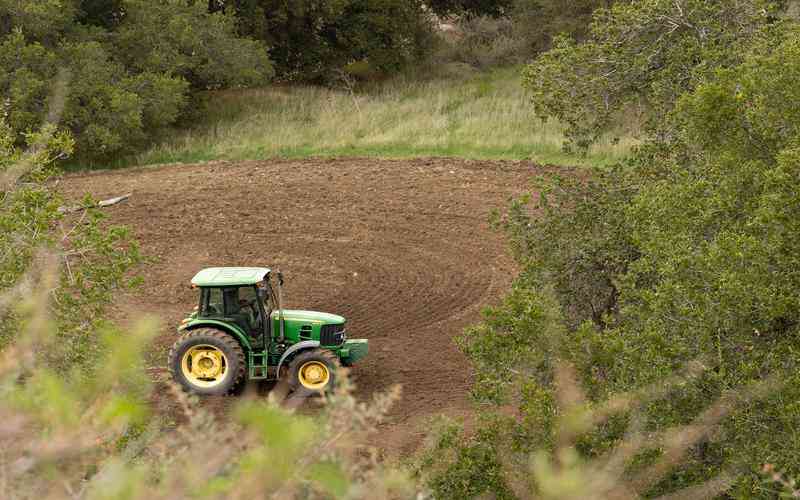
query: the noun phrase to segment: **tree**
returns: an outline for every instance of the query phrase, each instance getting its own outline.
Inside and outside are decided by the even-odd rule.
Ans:
[[[209,13],[204,4],[173,0],[153,3],[145,0],[128,0],[125,5],[125,18],[113,35],[113,47],[116,57],[134,72],[150,72],[182,78],[196,89],[206,89],[264,84],[273,74],[272,66],[264,46],[258,42],[237,37],[234,16],[223,12]]]
[[[70,128],[76,143],[75,154],[83,159],[98,160],[136,151],[167,127],[176,123],[185,112],[192,93],[202,90],[263,84],[271,78],[273,70],[264,44],[238,36],[234,16],[220,12],[210,15],[203,4],[176,0],[153,2],[138,0],[48,0],[44,2],[21,2],[17,0],[1,0],[0,5],[0,91],[7,97],[4,110],[18,146],[23,146],[26,133],[36,130],[44,117],[50,88],[58,68],[68,69],[74,76],[66,98],[62,125]]]
[[[799,442],[793,432],[800,424],[796,408],[800,405],[798,344],[800,319],[800,282],[796,270],[800,264],[800,204],[796,187],[800,181],[800,111],[790,104],[800,99],[796,82],[800,75],[800,28],[790,22],[772,26],[740,55],[742,63],[710,72],[691,90],[676,97],[658,129],[671,131],[669,136],[655,134],[623,167],[591,175],[589,179],[554,179],[541,197],[520,201],[499,222],[508,232],[524,270],[504,307],[490,311],[484,324],[468,331],[461,343],[476,368],[476,397],[485,402],[518,402],[522,419],[506,422],[501,434],[511,436],[518,450],[538,449],[558,431],[550,410],[558,389],[551,380],[554,359],[571,361],[594,404],[616,394],[632,394],[659,385],[699,362],[702,372],[643,408],[640,427],[655,433],[684,424],[707,411],[717,397],[770,378],[781,381],[779,388],[762,400],[746,402],[722,420],[720,429],[689,449],[686,463],[643,492],[652,497],[710,479],[721,472],[740,475],[729,495],[736,498],[769,498],[756,472],[764,462],[774,463],[791,476],[800,476]],[[624,434],[632,414],[625,413],[579,438],[576,448],[584,458],[603,456]],[[631,474],[661,458],[659,448],[630,457]]]
[[[719,68],[732,67],[740,63],[748,47],[760,37],[766,36],[768,26],[774,23],[781,4],[767,0],[726,0],[715,2],[700,0],[657,0],[649,2],[616,3],[612,7],[596,10],[586,41],[580,42],[565,36],[556,37],[552,48],[527,67],[524,72],[524,84],[532,93],[535,108],[539,115],[557,118],[568,126],[567,133],[571,145],[586,148],[613,125],[615,119],[637,108],[647,109],[647,116],[653,117],[648,126],[653,129],[684,92],[690,91]]]
[[[233,3],[241,33],[264,41],[270,48],[270,55],[276,64],[277,73],[284,79],[329,82],[353,64],[368,68],[363,73],[392,74],[418,60],[431,46],[431,28],[421,1],[381,0],[377,1],[357,0],[304,0],[289,2],[278,0],[239,0]]]

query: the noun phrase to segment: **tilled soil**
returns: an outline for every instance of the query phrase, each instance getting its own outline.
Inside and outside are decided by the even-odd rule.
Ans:
[[[403,397],[382,427],[377,446],[389,455],[408,454],[420,444],[426,421],[438,413],[469,419],[470,368],[452,340],[467,326],[479,320],[481,307],[499,301],[516,273],[503,236],[488,225],[489,211],[506,207],[509,199],[527,190],[531,178],[544,170],[526,162],[471,161],[448,159],[389,160],[361,159],[314,159],[297,161],[218,162],[70,175],[61,181],[62,190],[73,199],[88,193],[100,200],[132,192],[130,200],[105,209],[113,222],[130,226],[146,255],[156,260],[141,269],[145,283],[119,307],[130,320],[146,313],[160,317],[164,325],[158,338],[154,360],[165,360],[166,350],[175,338],[175,325],[197,302],[196,292],[189,289],[189,280],[199,268],[214,266],[264,266],[282,270],[286,278],[285,306],[337,313],[347,317],[349,336],[370,338],[370,356],[350,372],[362,400],[397,383],[403,385]]]

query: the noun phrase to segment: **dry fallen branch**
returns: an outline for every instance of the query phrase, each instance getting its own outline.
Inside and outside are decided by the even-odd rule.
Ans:
[[[96,205],[92,206],[81,205],[65,206],[59,207],[58,210],[61,213],[72,213],[84,210],[91,208],[101,208],[115,205],[124,201],[128,199],[133,193],[129,193],[124,195],[100,201]]]

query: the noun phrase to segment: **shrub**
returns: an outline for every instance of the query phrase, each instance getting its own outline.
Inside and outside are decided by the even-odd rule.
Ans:
[[[48,287],[53,286],[52,266],[43,266],[43,273],[35,273],[33,292],[19,314],[27,319],[27,327],[18,331],[16,343],[0,352],[0,415],[4,423],[0,433],[6,459],[0,465],[4,477],[3,492],[7,498],[68,498],[80,491],[82,497],[93,499],[220,498],[262,497],[268,494],[288,498],[412,498],[422,493],[403,470],[381,466],[365,442],[399,394],[396,390],[377,396],[369,403],[355,402],[345,376],[335,396],[328,400],[323,413],[315,417],[292,412],[282,401],[245,399],[236,404],[231,416],[223,420],[207,411],[176,388],[155,396],[142,358],[157,326],[152,322],[142,322],[132,333],[108,329],[91,332],[102,337],[103,354],[98,360],[97,377],[78,377],[73,373],[53,368],[36,355],[38,350],[57,344],[57,327],[46,318]],[[150,401],[157,397],[175,409],[170,415],[153,414]]]
[[[643,492],[649,495],[662,494],[712,478],[718,472],[732,468],[742,472],[728,495],[738,498],[770,498],[757,475],[763,462],[779,464],[791,477],[800,473],[799,444],[791,430],[800,426],[797,343],[800,321],[800,281],[797,277],[799,247],[796,187],[800,177],[800,116],[794,103],[800,96],[794,83],[800,75],[800,38],[794,25],[774,26],[765,42],[759,42],[737,67],[711,72],[694,90],[679,97],[660,129],[673,131],[669,136],[656,135],[624,167],[594,174],[587,179],[555,179],[538,199],[520,200],[501,220],[525,269],[507,303],[489,315],[484,325],[467,333],[463,347],[477,368],[476,396],[501,404],[500,396],[524,383],[537,385],[517,392],[522,413],[533,408],[532,418],[507,432],[526,450],[539,443],[529,436],[553,436],[558,428],[541,410],[557,388],[545,377],[555,358],[572,361],[592,401],[658,384],[697,359],[706,367],[702,374],[670,391],[668,397],[648,402],[642,414],[644,428],[657,430],[684,424],[709,408],[710,402],[734,388],[764,380],[773,374],[784,382],[780,390],[758,401],[748,401],[726,416],[718,430],[690,449],[685,463]],[[613,421],[580,439],[578,449],[583,457],[602,456],[624,433],[623,421]],[[542,320],[547,310],[563,310],[565,335],[552,335]],[[658,450],[631,465],[645,464],[661,455]],[[541,293],[551,289],[552,299]]]
[[[125,18],[114,33],[114,48],[117,57],[128,68],[136,73],[148,72],[180,78],[188,82],[196,89],[207,89],[254,85],[266,82],[272,76],[273,70],[265,48],[257,42],[236,37],[235,17],[219,12],[209,14],[205,3],[174,0],[156,3],[140,0],[128,0],[125,5]]]
[[[701,0],[660,0],[649,2],[616,3],[611,7],[597,10],[585,41],[579,43],[567,36],[556,37],[552,48],[528,66],[524,74],[525,85],[532,92],[534,105],[538,115],[554,117],[566,125],[571,145],[586,148],[613,125],[616,118],[631,107],[648,109],[652,131],[664,123],[660,119],[669,112],[680,95],[693,89],[706,78],[712,76],[717,69],[736,66],[751,45],[769,34],[768,26],[776,21],[779,4],[770,1],[732,0],[709,2]]]
[[[142,260],[137,246],[125,228],[103,223],[104,215],[92,207],[93,201],[86,199],[86,208],[78,219],[73,219],[60,210],[64,203],[49,181],[55,172],[53,163],[69,153],[74,144],[68,133],[56,131],[55,125],[49,123],[41,132],[25,134],[30,147],[26,153],[16,147],[11,128],[0,118],[0,143],[2,147],[0,165],[2,197],[0,204],[0,289],[6,301],[0,313],[0,349],[13,343],[20,328],[20,318],[7,304],[18,301],[31,291],[32,283],[24,278],[28,269],[42,263],[37,260],[43,250],[55,255],[64,265],[58,286],[48,290],[55,299],[51,311],[58,326],[57,341],[44,351],[54,368],[66,370],[78,365],[88,369],[99,354],[99,342],[91,333],[102,321],[105,308],[112,300],[116,291],[131,284],[128,271]],[[57,120],[59,105],[54,102],[50,114]]]
[[[63,121],[76,139],[75,153],[82,158],[95,161],[135,151],[185,114],[191,92],[213,88],[255,85],[268,81],[273,72],[266,48],[259,42],[238,37],[234,17],[223,13],[209,14],[203,2],[148,2],[136,0],[112,2],[49,0],[45,2],[22,2],[7,0],[0,4],[0,90],[7,98],[3,104],[18,147],[24,144],[24,134],[36,129],[43,118],[57,68],[68,69],[73,75]]]
[[[499,66],[506,66],[521,62],[523,58],[521,54],[522,42],[516,37],[513,20],[504,17],[496,18],[485,16],[464,18],[458,25],[456,34],[443,34],[442,47],[435,56],[441,60],[468,64],[476,68],[483,69]]]
[[[776,388],[776,380],[769,380],[738,388],[723,395],[687,425],[680,425],[664,430],[654,430],[645,426],[641,413],[650,403],[666,398],[672,390],[703,374],[703,366],[694,366],[685,374],[633,392],[618,394],[608,399],[587,399],[571,365],[554,358],[548,370],[525,363],[515,363],[506,375],[504,385],[515,387],[514,397],[524,396],[520,389],[529,384],[528,377],[548,373],[551,378],[545,410],[551,431],[542,444],[520,447],[519,435],[537,430],[529,419],[510,416],[499,411],[483,413],[479,430],[467,437],[459,425],[447,420],[440,425],[414,466],[415,473],[426,480],[436,498],[473,498],[477,497],[561,499],[675,498],[696,499],[715,498],[731,489],[736,480],[737,470],[726,470],[711,478],[661,496],[652,495],[652,487],[668,477],[690,451],[716,432],[718,424],[740,405],[755,402]],[[554,319],[535,312],[531,315],[507,316],[506,330],[495,330],[496,334],[526,331],[536,337],[536,331],[527,327],[543,327],[552,333],[552,327],[546,325]],[[602,433],[608,426],[625,429],[618,439],[593,456],[586,456],[585,450],[593,433]],[[521,410],[542,408],[527,405],[535,400],[525,399]],[[545,338],[545,344],[555,345],[560,338]],[[552,302],[541,295],[542,304]],[[531,322],[523,327],[520,320]]]
[[[352,63],[367,63],[374,74],[391,74],[415,62],[428,50],[431,43],[430,21],[420,1],[396,0],[337,0],[284,2],[276,0],[243,0],[234,4],[243,33],[264,41],[271,47],[270,55],[275,62],[278,74],[284,79],[326,82],[333,80]]]
[[[49,82],[56,74],[56,55],[39,43],[28,43],[21,30],[16,30],[5,38],[0,45],[0,87],[5,98],[2,104],[7,124],[13,131],[15,142],[21,140],[23,133],[35,130],[38,126],[45,109],[50,90]]]

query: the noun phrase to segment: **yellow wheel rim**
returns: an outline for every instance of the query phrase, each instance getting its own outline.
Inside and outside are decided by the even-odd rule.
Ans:
[[[209,345],[196,345],[188,349],[182,358],[181,367],[184,377],[192,384],[199,387],[208,388],[216,386],[223,382],[226,377],[228,364],[226,356],[219,348]]]
[[[324,389],[330,380],[330,371],[325,363],[318,361],[308,361],[299,368],[298,377],[300,384],[307,389],[314,390]]]

